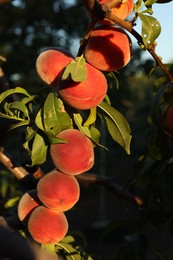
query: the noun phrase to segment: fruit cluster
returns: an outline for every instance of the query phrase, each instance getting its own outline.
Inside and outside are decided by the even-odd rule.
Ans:
[[[21,198],[18,205],[18,216],[21,222],[27,226],[28,230],[35,241],[45,244],[57,243],[65,236],[68,230],[68,222],[64,213],[66,211],[70,209],[78,202],[80,194],[80,187],[74,175],[77,175],[89,170],[94,165],[94,152],[92,143],[89,138],[84,135],[77,129],[68,129],[59,133],[56,137],[66,140],[66,143],[50,145],[50,153],[55,165],[59,169],[55,169],[45,175],[39,180],[36,188],[25,193]]]
[[[57,133],[56,137],[65,141],[62,143],[50,144],[50,154],[56,169],[48,173],[39,180],[36,189],[26,192],[21,198],[18,205],[18,215],[20,220],[27,225],[28,230],[35,241],[46,244],[59,242],[65,236],[68,231],[68,222],[64,212],[70,209],[76,204],[79,199],[80,193],[80,188],[75,175],[81,174],[91,169],[94,164],[94,147],[92,141],[85,135],[75,128],[70,128]],[[62,76],[67,66],[76,60],[69,51],[62,48],[49,48],[41,53],[36,60],[36,70],[41,79],[48,85],[54,88],[58,95],[64,103],[76,109],[85,110],[93,108],[100,104],[105,97],[108,88],[107,81],[103,73],[120,69],[126,65],[130,60],[131,56],[131,41],[126,32],[122,29],[105,20],[98,26],[94,29],[86,45],[83,55],[86,67],[86,78],[81,81],[75,81],[71,77],[63,78]],[[113,9],[116,15],[119,13],[120,18],[124,19],[129,15],[132,10],[132,0],[127,0],[126,2],[122,2],[119,6]],[[103,0],[99,3],[105,2]]]

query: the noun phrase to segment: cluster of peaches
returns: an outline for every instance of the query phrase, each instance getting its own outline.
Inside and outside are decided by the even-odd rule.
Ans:
[[[20,220],[27,225],[28,230],[34,240],[40,243],[46,244],[59,242],[66,234],[68,230],[68,222],[64,212],[70,209],[79,201],[80,189],[75,175],[81,174],[91,169],[94,164],[94,147],[91,140],[77,129],[70,128],[57,133],[57,137],[67,142],[64,143],[50,144],[50,154],[56,168],[42,177],[38,182],[36,189],[26,192],[21,198],[18,205],[18,215]],[[39,76],[45,83],[51,87],[55,87],[57,93],[64,103],[76,109],[85,110],[95,107],[102,102],[106,95],[108,86],[107,81],[103,73],[117,70],[123,67],[130,61],[131,55],[131,40],[124,30],[116,26],[112,25],[111,21],[105,19],[102,23],[94,29],[88,41],[83,54],[85,61],[87,75],[85,80],[78,82],[74,81],[72,78],[62,79],[62,75],[67,65],[75,61],[75,59],[70,52],[62,48],[48,48],[39,55],[36,61],[36,69]],[[133,8],[133,0],[126,0],[111,10],[122,19],[125,19],[131,12]],[[101,5],[104,1],[100,0]]]
[[[79,199],[80,193],[80,187],[75,176],[91,169],[94,164],[94,149],[91,140],[83,134],[78,129],[68,129],[60,132],[57,137],[66,141],[66,143],[51,144],[50,149],[50,153],[56,168],[39,179],[36,188],[25,193],[21,198],[18,205],[18,216],[21,222],[26,225],[29,232],[35,241],[42,244],[51,244],[59,242],[67,234],[68,228],[68,222],[64,212],[72,208],[76,204]]]

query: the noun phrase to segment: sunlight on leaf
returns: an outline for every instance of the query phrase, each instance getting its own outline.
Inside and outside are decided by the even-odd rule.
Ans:
[[[96,116],[97,108],[95,107],[90,109],[90,113],[87,119],[84,124],[84,126],[88,126],[94,123],[96,119]]]
[[[151,44],[153,44],[156,39],[160,34],[161,30],[161,27],[159,21],[155,18],[151,16],[142,14],[143,13],[140,13],[138,14],[142,22],[142,38],[146,47],[147,47]]]
[[[78,57],[73,61],[68,64],[65,69],[62,75],[62,80],[71,79],[76,82],[78,82],[85,81],[87,76],[87,72],[85,60],[82,54],[80,57]]]

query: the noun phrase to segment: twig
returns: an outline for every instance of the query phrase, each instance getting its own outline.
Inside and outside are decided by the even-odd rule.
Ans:
[[[128,190],[116,183],[113,178],[109,177],[102,176],[95,174],[87,173],[83,173],[83,174],[75,176],[79,183],[84,185],[86,186],[87,185],[98,184],[102,186],[117,196],[128,201],[137,206],[144,209],[149,210],[157,214],[159,214],[168,217],[172,215],[170,212],[168,212],[161,208],[155,205],[147,205],[143,200],[143,199],[138,196],[133,194]]]
[[[141,36],[138,32],[133,29],[134,24],[134,20],[132,22],[121,19],[115,15],[111,12],[111,8],[116,6],[116,5],[120,4],[119,0],[117,0],[113,1],[109,0],[103,4],[98,4],[100,3],[96,0],[83,0],[83,3],[87,10],[92,14],[92,18],[95,19],[99,20],[108,19],[114,23],[119,25],[125,29],[133,35],[137,40],[137,42],[140,47],[144,44],[143,40]],[[155,50],[155,46],[151,44],[147,49],[148,53],[149,52],[156,62],[156,63],[162,70],[167,77],[171,84],[173,84],[173,77],[170,73],[168,69],[166,67],[162,62],[160,58],[156,53]],[[103,13],[99,10],[102,9]],[[84,51],[84,47],[83,45],[83,49]],[[87,44],[87,42],[84,43]]]

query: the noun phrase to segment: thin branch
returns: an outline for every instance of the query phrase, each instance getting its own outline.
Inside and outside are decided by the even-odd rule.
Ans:
[[[87,173],[83,173],[83,174],[75,176],[79,183],[84,185],[85,186],[91,185],[94,184],[98,184],[102,186],[117,196],[128,201],[137,206],[140,208],[146,209],[151,211],[157,214],[163,215],[164,216],[169,217],[172,215],[171,212],[167,212],[167,211],[155,205],[147,205],[143,200],[143,199],[138,196],[133,194],[128,190],[116,183],[114,179],[110,177],[101,176],[96,174]]]
[[[111,8],[115,7],[115,6],[120,4],[120,0],[109,0],[103,4],[98,4],[100,3],[96,0],[83,0],[83,3],[86,8],[91,14],[93,19],[102,20],[106,18],[107,19],[108,19],[114,23],[119,25],[125,29],[129,32],[136,38],[137,42],[140,47],[145,44],[144,43],[142,37],[138,32],[133,29],[134,24],[134,20],[132,22],[121,19],[115,15],[111,12]],[[162,70],[167,77],[171,84],[173,84],[173,77],[169,71],[166,67],[162,62],[159,56],[156,54],[155,50],[155,46],[151,44],[147,49],[147,50],[151,55],[156,62],[156,63]],[[85,41],[85,46],[87,43],[87,41]],[[100,11],[101,8],[103,12]],[[83,49],[84,51],[84,47],[83,45]],[[91,30],[90,33],[91,35]]]

